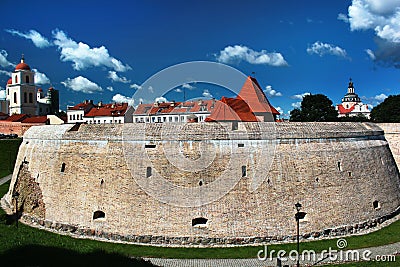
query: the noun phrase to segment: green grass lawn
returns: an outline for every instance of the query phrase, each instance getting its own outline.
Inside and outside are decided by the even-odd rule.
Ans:
[[[101,242],[88,239],[78,239],[67,236],[60,235],[21,224],[17,228],[14,221],[0,208],[0,262],[6,266],[110,266],[151,266],[138,259],[132,259],[132,257],[190,258],[255,258],[258,252],[263,246],[252,247],[210,248],[170,248]],[[376,232],[360,236],[355,236],[346,238],[348,244],[347,249],[355,249],[383,245],[400,241],[400,220]],[[9,174],[12,168],[6,167],[14,164],[17,148],[22,140],[0,140],[0,154],[1,170],[4,170],[5,175]],[[315,250],[319,252],[330,247],[336,248],[336,239],[301,243],[301,249]],[[398,266],[391,263],[363,262],[339,266]],[[296,248],[295,244],[268,245],[269,252],[273,249],[277,251],[281,249],[288,251]],[[8,191],[9,183],[0,186],[0,197]],[[11,150],[14,158],[10,157]]]
[[[0,178],[12,173],[16,158],[17,157],[18,149],[22,141],[22,138],[17,138],[15,139],[0,139]]]

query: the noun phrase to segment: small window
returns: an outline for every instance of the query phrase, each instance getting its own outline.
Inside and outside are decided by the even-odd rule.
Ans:
[[[31,93],[29,93],[29,103],[33,103],[33,94]]]
[[[238,130],[238,123],[239,122],[236,121],[232,122],[232,130]]]
[[[154,144],[145,144],[145,148],[156,148],[156,145]]]
[[[14,92],[14,104],[17,104],[17,94],[18,93]]]
[[[208,220],[209,219],[207,219],[203,217],[200,217],[192,219],[192,226],[206,226],[206,224]]]
[[[201,179],[199,182],[199,186],[202,186],[203,185],[203,181]]]
[[[147,167],[146,170],[146,176],[148,179],[151,175],[152,177],[152,168],[151,167]]]
[[[93,220],[104,218],[105,218],[105,213],[103,211],[97,210],[99,211],[95,211],[93,214]]]
[[[349,177],[352,177],[352,172],[349,171],[348,174]]]
[[[66,164],[64,163],[62,163],[61,170],[59,171],[64,172],[65,172],[65,170]]]
[[[341,162],[339,161],[337,162],[338,170],[341,171],[342,171],[342,169]]]
[[[15,76],[15,82],[17,85],[18,81],[18,76]]]
[[[244,164],[241,168],[242,172],[242,177],[246,177],[247,175],[247,168]]]
[[[244,144],[243,143],[239,143],[238,146],[239,147],[244,147]]]
[[[27,103],[27,92],[24,92],[24,103]]]
[[[376,201],[376,199],[373,203],[373,208],[377,210],[380,209],[381,206],[380,205],[379,201]]]
[[[27,76],[25,77],[26,83],[29,83],[29,76]]]

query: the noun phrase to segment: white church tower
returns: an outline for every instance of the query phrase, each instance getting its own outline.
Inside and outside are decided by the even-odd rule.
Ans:
[[[32,72],[30,67],[24,61],[24,57],[22,54],[21,62],[17,64],[15,70],[12,74],[11,80],[7,84],[7,94],[6,98],[9,103],[9,114],[22,114],[37,115],[37,103],[36,88],[34,82],[34,72]]]

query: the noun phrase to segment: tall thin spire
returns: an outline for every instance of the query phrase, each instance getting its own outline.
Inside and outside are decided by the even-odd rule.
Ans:
[[[24,54],[22,53],[21,59],[21,63],[24,63]]]

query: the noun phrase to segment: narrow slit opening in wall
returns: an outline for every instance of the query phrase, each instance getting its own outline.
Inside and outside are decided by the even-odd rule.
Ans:
[[[379,201],[374,201],[373,204],[374,209],[377,209],[375,210],[380,209],[380,205]]]
[[[145,144],[145,148],[156,148],[156,144]]]
[[[341,163],[339,160],[337,163],[338,170],[341,171],[342,171],[342,168]]]
[[[352,172],[349,171],[348,174],[349,177],[352,177]]]
[[[105,218],[105,213],[103,211],[99,210],[98,210],[94,212],[93,215],[93,220],[104,218]]]
[[[60,172],[61,170],[61,172],[65,172],[65,170],[66,164],[64,163],[62,163],[61,168]]]
[[[247,175],[247,166],[243,165],[241,168],[242,173],[242,177],[246,177]]]
[[[232,122],[232,130],[238,130],[238,123],[239,122],[236,121]]]
[[[151,167],[147,167],[146,170],[146,178],[150,178],[148,177],[152,176],[152,168]]]
[[[243,143],[239,143],[238,146],[239,147],[244,147],[244,144]]]
[[[209,219],[207,219],[203,217],[200,217],[192,219],[192,226],[206,226],[206,224],[208,220]]]
[[[202,186],[203,185],[203,181],[201,179],[199,182],[199,186]]]

